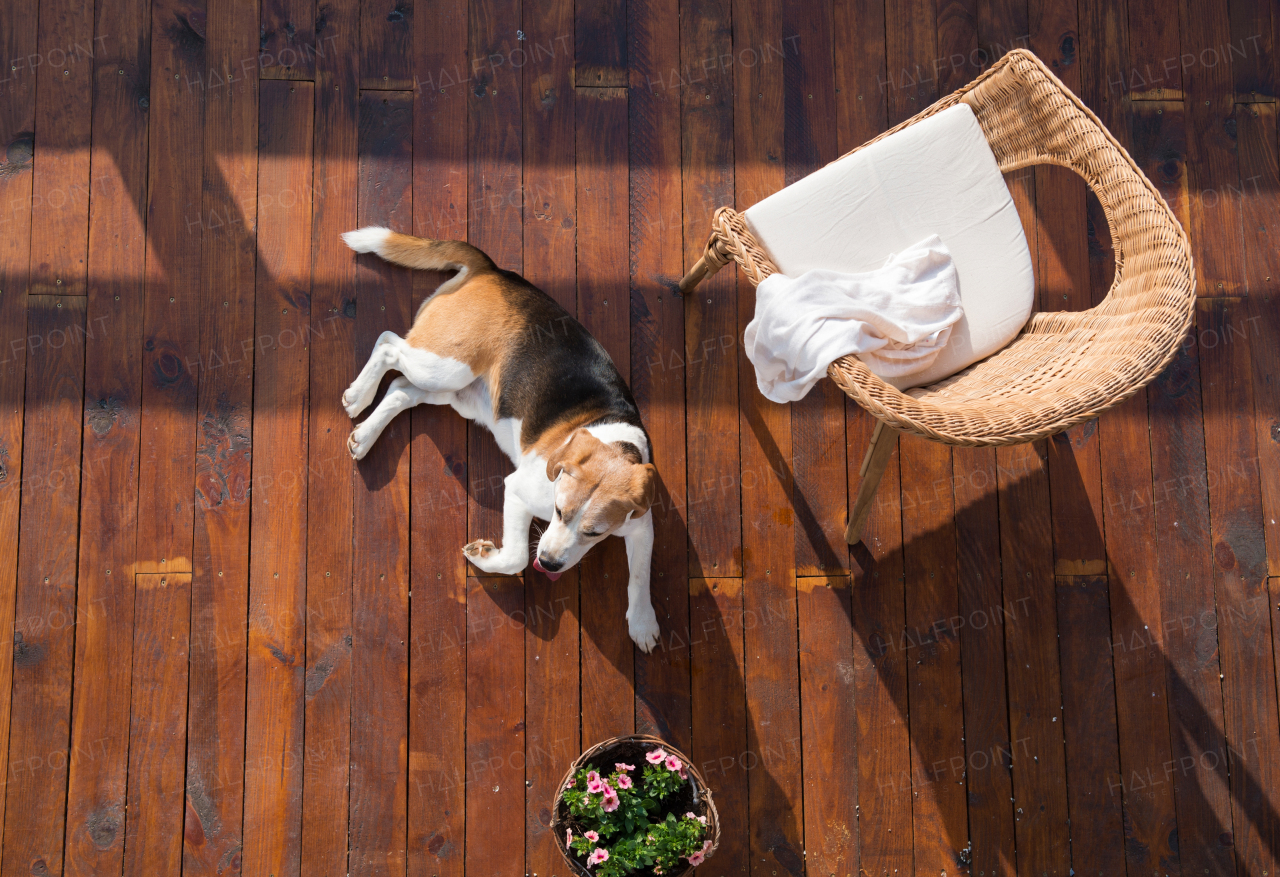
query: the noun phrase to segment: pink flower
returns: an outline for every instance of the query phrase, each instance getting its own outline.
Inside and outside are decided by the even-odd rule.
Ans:
[[[660,763],[667,757],[667,753],[662,748],[657,748],[646,754],[646,760],[651,764],[656,765]]]
[[[587,773],[586,776],[587,781],[590,782],[600,779],[600,777],[597,771],[592,770]]]
[[[685,818],[692,819],[696,819],[700,821],[703,825],[706,825],[707,821],[706,817],[697,815],[692,812],[687,812],[684,815]]]
[[[566,829],[566,847],[572,844],[572,834],[571,829]]]
[[[695,867],[701,864],[705,860],[705,856],[702,852],[698,852],[687,857],[690,865]]]
[[[624,774],[618,777],[617,781],[619,788],[626,789],[632,788],[633,783],[630,777]]]
[[[620,772],[625,772],[635,770],[635,766],[622,763],[615,763],[615,769]]]
[[[687,779],[688,777],[686,772],[683,766],[679,769],[678,774],[681,779]]]
[[[610,858],[608,851],[602,848],[597,848],[589,854],[587,861],[588,866],[592,866],[608,860]]]
[[[588,792],[593,794],[602,792],[605,787],[603,782],[598,778],[590,781],[587,788]]]
[[[704,841],[704,843],[701,852],[704,856],[709,853],[712,846],[712,841],[708,839]],[[706,818],[703,818],[704,823]]]
[[[599,836],[597,832],[593,830],[590,830],[584,833],[584,837],[589,841],[593,843],[597,842],[599,840]]]
[[[572,787],[576,786],[576,779],[571,779],[567,782],[567,787]]]
[[[605,795],[603,799],[602,805],[604,812],[612,812],[619,808],[620,801],[615,790],[610,789]]]
[[[673,755],[668,755],[665,760],[665,766],[672,771],[681,771],[683,768],[683,764],[680,759]]]

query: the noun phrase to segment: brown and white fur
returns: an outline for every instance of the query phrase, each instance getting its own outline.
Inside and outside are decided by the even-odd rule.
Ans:
[[[343,407],[353,419],[370,404],[385,373],[399,371],[378,407],[351,434],[347,443],[354,460],[363,459],[386,425],[400,412],[421,403],[451,405],[459,414],[486,426],[517,469],[506,478],[502,546],[480,539],[462,548],[469,561],[485,573],[518,574],[529,562],[529,528],[534,517],[550,522],[539,541],[533,566],[554,579],[578,562],[590,547],[612,534],[624,537],[629,568],[627,621],[631,638],[647,653],[657,641],[660,632],[650,598],[650,563],[654,537],[652,515],[656,481],[649,442],[630,392],[602,346],[556,302],[514,272],[501,271],[485,253],[463,242],[427,240],[372,226],[343,234],[344,241],[357,253],[374,253],[391,262],[417,269],[458,271],[423,303],[406,338],[384,331],[361,373],[342,396]]]

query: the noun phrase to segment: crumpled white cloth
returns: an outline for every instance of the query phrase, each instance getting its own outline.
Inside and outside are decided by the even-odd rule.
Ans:
[[[813,269],[795,279],[776,273],[757,286],[755,316],[745,329],[746,354],[755,367],[759,389],[766,398],[783,404],[803,398],[836,358],[855,353],[880,377],[901,377],[928,368],[946,344],[955,323],[963,316],[956,272],[949,251],[935,234],[888,258],[879,270],[856,274]]]

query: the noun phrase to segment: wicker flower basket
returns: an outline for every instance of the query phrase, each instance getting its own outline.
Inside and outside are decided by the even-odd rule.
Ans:
[[[693,799],[690,808],[695,814],[707,817],[708,836],[713,844],[706,854],[707,859],[715,853],[720,839],[720,824],[711,791],[704,779],[685,754],[658,738],[644,735],[632,735],[612,738],[599,743],[582,753],[569,767],[558,786],[550,827],[553,837],[572,872],[583,877],[594,877],[593,873],[574,857],[564,844],[566,828],[575,828],[563,797],[568,784],[578,770],[589,763],[608,769],[617,759],[612,753],[636,747],[647,749],[659,747],[676,756],[684,763],[691,783]],[[682,869],[666,872],[662,877],[680,877],[691,873],[694,866],[687,866]],[[649,875],[650,870],[635,872],[640,875]]]

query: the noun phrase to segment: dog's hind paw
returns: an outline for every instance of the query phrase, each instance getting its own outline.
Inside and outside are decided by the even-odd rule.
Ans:
[[[646,606],[644,610],[637,612],[634,616],[628,615],[628,629],[631,637],[638,647],[645,653],[649,653],[658,642],[660,638],[660,628],[652,606]]]
[[[354,383],[342,395],[341,403],[346,413],[353,419],[359,415],[367,406],[372,398],[365,398],[358,394]]]

